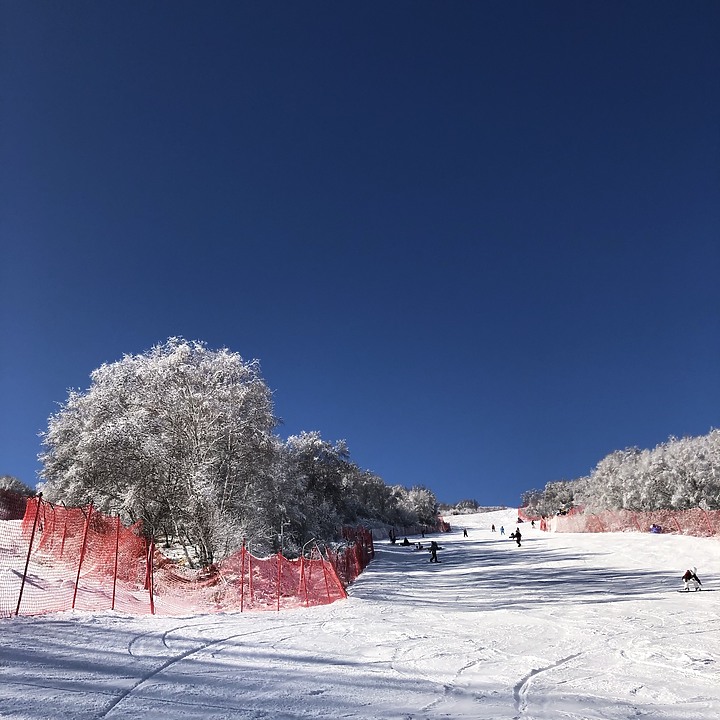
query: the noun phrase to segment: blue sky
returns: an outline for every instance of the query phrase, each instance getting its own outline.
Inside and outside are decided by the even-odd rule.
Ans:
[[[720,283],[720,5],[713,2],[272,2],[13,2],[1,1],[0,113],[1,355],[0,471],[35,484],[40,432],[70,388],[88,388],[91,370],[178,335],[259,359],[281,419],[280,436],[316,429],[328,440],[346,439],[354,461],[394,484],[429,486],[444,503],[472,497],[485,504],[517,504],[521,491],[585,475],[610,451],[631,446],[652,447],[671,436],[702,435],[720,423]]]

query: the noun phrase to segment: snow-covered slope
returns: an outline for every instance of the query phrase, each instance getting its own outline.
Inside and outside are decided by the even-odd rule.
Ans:
[[[644,717],[654,720],[694,720],[720,717],[720,593],[720,540],[647,534],[550,535],[523,523],[522,548],[498,531],[503,524],[507,534],[516,528],[513,510],[449,518],[454,532],[439,537],[441,564],[429,564],[427,552],[380,543],[375,560],[352,587],[349,599],[330,606],[286,612],[163,618],[76,614],[5,620],[0,626],[0,716],[16,718],[172,718],[185,719],[236,718],[467,719],[620,719]],[[705,591],[679,594],[680,576],[687,565],[697,565]]]

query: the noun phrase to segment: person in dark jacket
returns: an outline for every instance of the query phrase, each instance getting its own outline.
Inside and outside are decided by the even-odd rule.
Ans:
[[[683,582],[685,591],[689,591],[691,582],[693,586],[695,591],[700,590],[702,584],[697,574],[697,567],[692,567],[694,568],[686,570],[682,577]]]
[[[438,563],[440,562],[437,557],[438,546],[436,541],[432,540],[430,544],[430,554],[431,556],[429,562],[433,562]]]
[[[520,531],[517,527],[516,530],[514,534],[518,547],[521,547],[521,542],[522,536]]]

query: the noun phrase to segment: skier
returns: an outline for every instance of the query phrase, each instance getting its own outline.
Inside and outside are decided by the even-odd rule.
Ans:
[[[692,583],[695,591],[701,590],[702,583],[697,575],[697,567],[692,567],[694,568],[686,570],[682,577],[683,582],[685,591],[689,591],[690,587],[690,583]]]
[[[436,541],[432,540],[430,544],[430,552],[431,556],[429,562],[433,562],[438,563],[440,562],[437,557],[438,546]]]
[[[465,527],[463,530],[463,535],[464,537],[468,537],[467,529]]]
[[[495,526],[496,525],[492,524],[491,529],[492,532],[495,532]]]
[[[504,526],[501,526],[500,531],[500,535],[505,535],[505,533]]]
[[[516,528],[516,530],[514,534],[518,547],[521,547],[521,542],[522,536],[519,530],[519,528]]]

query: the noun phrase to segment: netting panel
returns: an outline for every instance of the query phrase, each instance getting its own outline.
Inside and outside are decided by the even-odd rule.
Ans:
[[[704,537],[720,535],[720,510],[705,510],[698,508],[683,511],[665,510],[638,512],[627,510],[605,511],[597,513],[578,513],[552,517],[547,520],[548,529],[555,532],[624,532],[628,531],[673,533]]]
[[[331,603],[346,596],[345,588],[360,574],[374,555],[371,532],[363,528],[343,529],[344,547],[336,553],[327,549],[325,558],[316,545],[308,557],[289,560],[279,554],[266,558],[254,557],[245,547],[216,565],[200,570],[188,569],[165,557],[142,536],[140,524],[124,527],[118,518],[104,515],[93,508],[68,508],[47,503],[39,496],[31,499],[0,498],[0,514],[21,519],[0,520],[0,618],[17,614],[30,615],[72,609],[98,611],[112,609],[135,614],[154,612],[169,614],[224,611],[275,610]]]

